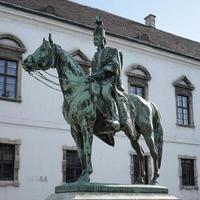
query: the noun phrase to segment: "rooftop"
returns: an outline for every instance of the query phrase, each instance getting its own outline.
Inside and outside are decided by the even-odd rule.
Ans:
[[[93,31],[95,26],[94,22],[97,15],[101,16],[103,20],[105,29],[107,34],[111,36],[117,37],[134,42],[140,43],[158,49],[169,52],[200,61],[200,43],[191,40],[151,27],[145,25],[122,17],[97,9],[86,6],[67,0],[6,0],[0,0],[0,5],[17,9],[26,12],[62,21],[65,23],[76,25]]]

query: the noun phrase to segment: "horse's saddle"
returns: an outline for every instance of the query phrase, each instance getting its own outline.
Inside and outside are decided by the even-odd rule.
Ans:
[[[106,126],[106,117],[104,113],[106,113],[106,108],[104,100],[101,97],[101,86],[99,83],[93,82],[92,82],[90,86],[90,93],[92,96],[94,100],[94,102],[97,106],[97,118],[94,131],[95,135],[108,144],[112,146],[114,146],[114,137],[115,131],[110,128],[111,127]],[[119,94],[118,97],[117,107],[118,107],[120,125],[122,126],[126,123],[130,116],[126,109],[127,107],[127,101],[123,95]]]
[[[100,96],[101,94],[101,85],[99,83],[95,82],[91,82],[90,85],[90,94],[94,96]]]

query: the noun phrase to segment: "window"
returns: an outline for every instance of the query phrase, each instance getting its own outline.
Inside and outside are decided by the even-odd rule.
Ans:
[[[16,97],[16,91],[17,73],[17,64],[19,64],[15,61],[12,61],[0,59],[0,96],[3,97],[11,98],[15,99]]]
[[[8,144],[0,144],[0,180],[13,180],[14,176],[14,145]]]
[[[84,70],[85,74],[89,75],[90,73],[91,68],[91,64],[90,61],[84,53],[79,49],[77,50],[75,50],[70,53],[73,58],[77,61],[80,66],[82,66],[83,70]]]
[[[127,72],[126,73],[127,77],[128,75],[129,94],[135,94],[140,96],[147,100],[148,98],[148,81],[152,78],[147,70],[147,69],[140,65],[133,65],[129,67]]]
[[[73,182],[77,180],[80,176],[82,172],[82,167],[79,159],[78,156],[77,150],[76,150],[72,148],[64,148],[63,151],[63,182]]]
[[[130,94],[134,94],[139,96],[144,97],[144,87],[134,86],[130,85],[130,86],[129,90]]]
[[[196,157],[186,156],[179,156],[179,164],[180,184],[180,188],[183,189],[189,190],[194,189],[198,189],[197,178],[196,160]]]
[[[193,186],[195,185],[194,180],[194,160],[192,159],[181,159],[182,175],[182,182],[184,186]]]
[[[177,96],[177,107],[178,117],[177,115],[178,124],[185,125],[189,125],[189,111],[188,96],[178,95]]]
[[[131,158],[131,163],[130,167],[131,171],[131,184],[133,184],[137,183],[138,178],[139,174],[139,163],[137,155],[133,154],[130,154]],[[151,170],[150,157],[149,155],[145,155],[145,164],[144,162],[145,166],[144,165],[145,169],[145,174],[146,172],[145,180],[144,180],[146,185],[147,184],[150,182],[151,176]]]
[[[19,162],[19,146],[21,142],[18,140],[11,140],[4,138],[0,138],[0,186],[11,186],[9,185],[18,186],[19,184],[18,180]]]
[[[194,127],[193,113],[192,94],[192,90],[194,90],[194,86],[193,85],[185,76],[182,76],[174,82],[173,83],[173,84],[175,87],[176,102],[177,120],[177,125],[183,126]]]
[[[22,55],[25,51],[25,48],[21,41],[17,38],[11,35],[3,34],[5,35],[0,35],[0,100],[7,100],[11,101],[20,102],[21,100],[21,74],[22,66],[21,68]]]

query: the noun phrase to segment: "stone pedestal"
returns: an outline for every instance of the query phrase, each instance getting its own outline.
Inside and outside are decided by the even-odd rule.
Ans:
[[[69,184],[64,184],[55,188],[55,194],[53,194],[46,199],[44,200],[177,200],[179,199],[172,195],[168,195],[168,189],[164,187],[160,186],[148,185],[127,185],[111,184],[89,183],[83,184],[71,183]]]

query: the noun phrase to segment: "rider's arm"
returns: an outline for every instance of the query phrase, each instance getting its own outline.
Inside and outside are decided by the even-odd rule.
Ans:
[[[106,65],[105,63],[101,70],[95,73],[93,73],[91,77],[95,79],[96,80],[102,80],[109,77],[116,76],[118,75],[120,71],[119,69],[120,65],[120,61],[119,56],[117,49],[110,49],[108,53],[109,54],[108,56],[107,54],[108,58]]]
[[[106,74],[108,76],[117,76],[120,72],[120,63],[119,54],[117,49],[112,49],[114,48],[110,49],[109,53],[109,57],[108,61],[105,66],[104,66],[102,70],[103,70],[104,74]]]

